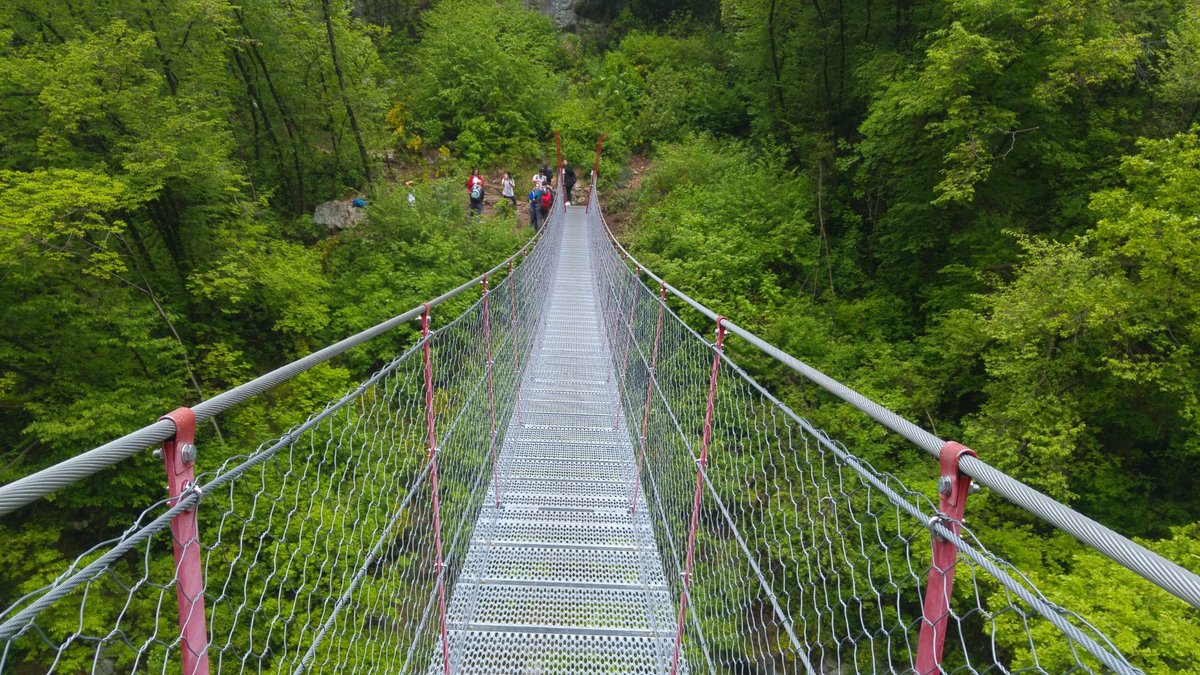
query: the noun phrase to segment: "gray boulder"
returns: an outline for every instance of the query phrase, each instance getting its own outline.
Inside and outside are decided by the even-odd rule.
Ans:
[[[350,201],[333,200],[318,204],[315,209],[313,218],[315,223],[323,225],[332,230],[340,230],[349,228],[365,220],[365,210],[353,206]]]

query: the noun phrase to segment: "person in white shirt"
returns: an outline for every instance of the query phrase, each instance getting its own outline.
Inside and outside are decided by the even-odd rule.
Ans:
[[[534,174],[531,179],[535,189],[540,189],[544,183],[545,177],[540,171]]]
[[[509,172],[504,172],[501,182],[502,186],[502,196],[510,200],[514,208],[516,208],[515,187],[515,182],[512,178]]]

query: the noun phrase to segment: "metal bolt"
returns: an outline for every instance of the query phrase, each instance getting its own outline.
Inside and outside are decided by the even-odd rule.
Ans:
[[[954,479],[950,476],[941,476],[938,481],[938,492],[943,495],[949,495],[952,490]]]
[[[184,464],[193,464],[196,458],[196,448],[194,444],[188,443],[180,445],[179,449],[180,457]]]
[[[973,481],[970,484],[968,491],[968,494],[974,494],[978,492],[982,489],[981,485]]]
[[[156,460],[162,460],[163,456],[163,452],[161,448],[157,448],[153,450],[152,455]]]

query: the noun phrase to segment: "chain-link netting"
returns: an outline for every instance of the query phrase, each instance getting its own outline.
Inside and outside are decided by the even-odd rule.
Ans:
[[[462,571],[484,499],[506,492],[494,469],[499,443],[521,406],[520,381],[539,333],[559,242],[562,204],[557,204],[543,240],[513,272],[488,279],[487,293],[455,319],[442,323],[434,310],[430,334],[356,388],[285,435],[213,468],[204,466],[201,442],[199,490],[154,504],[120,537],[93,547],[47,586],[31,591],[0,613],[0,672],[174,672],[182,669],[174,546],[201,552],[208,665],[217,672],[335,670],[406,672],[441,670],[445,602]],[[960,524],[936,519],[937,505],[810,426],[721,353],[716,340],[695,332],[623,262],[608,242],[594,190],[588,208],[592,274],[620,403],[610,412],[586,410],[629,430],[639,469],[628,487],[629,505],[648,512],[669,592],[680,618],[679,663],[691,672],[900,672],[916,670],[922,625],[933,625],[946,641],[939,669],[946,672],[1134,671],[1108,640],[1077,616],[1048,600],[1011,566],[991,554]],[[957,547],[956,581],[947,608],[925,619],[924,607],[934,537],[943,537]],[[173,516],[197,509],[199,538],[175,543],[169,526]],[[674,654],[658,653],[656,669],[669,671]],[[593,649],[581,638],[564,642],[563,650]],[[433,410],[436,453],[430,454],[429,400]]]
[[[1001,672],[1134,671],[1109,640],[1076,615],[1046,599],[1018,572],[991,554],[967,531],[947,521],[930,526],[938,505],[892,476],[878,471],[796,415],[720,352],[715,335],[699,335],[673,312],[658,284],[648,286],[610,243],[599,207],[589,211],[596,280],[621,391],[622,414],[639,455],[639,473],[677,609],[684,605],[681,655],[694,669],[722,673],[815,672],[914,672],[934,535],[946,536],[958,546],[957,576],[947,611],[929,618],[946,639],[940,669],[947,672]]]
[[[201,548],[205,613],[186,620],[206,620],[208,663],[213,672],[379,671],[422,672],[441,648],[441,590],[456,582],[492,472],[496,446],[519,400],[518,384],[529,357],[555,262],[561,206],[557,206],[541,241],[522,262],[488,280],[487,292],[458,317],[442,322],[433,309],[430,334],[357,387],[281,438],[207,468],[201,441],[196,491],[149,507],[119,538],[96,545],[47,586],[31,591],[0,612],[0,672],[179,672],[183,669],[173,546]],[[170,519],[190,508],[197,508],[199,535],[197,540],[173,542]],[[428,357],[437,447],[436,460],[431,462],[425,353]],[[440,528],[435,528],[434,489],[436,476]]]

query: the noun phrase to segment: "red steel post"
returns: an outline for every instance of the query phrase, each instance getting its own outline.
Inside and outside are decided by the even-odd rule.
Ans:
[[[560,178],[563,171],[563,157],[561,140],[559,131],[555,131],[554,134],[556,147],[557,165],[557,172]],[[561,187],[561,182],[559,184]]]
[[[703,476],[707,461],[708,450],[711,439],[712,422],[720,362],[725,334],[724,316],[717,316],[717,334],[713,361],[711,371],[703,430],[700,456],[697,463],[696,484],[682,584],[676,635],[672,662],[671,675],[677,675],[687,603],[693,565],[695,544],[702,493]]]
[[[633,332],[632,323],[636,309],[638,284],[634,282],[633,287],[629,317],[626,322],[625,343],[621,370],[617,385],[617,400],[615,413],[614,428],[619,430],[620,426],[622,400],[622,394],[621,389],[624,383],[628,368],[629,354],[632,348]],[[640,266],[636,268],[636,274],[639,279],[643,271]]]
[[[585,209],[585,213],[590,212],[591,200],[591,194],[595,191],[598,178],[598,172],[604,135],[600,133],[598,140],[591,179],[591,184],[589,187],[589,196],[587,205]]]
[[[958,553],[955,544],[934,533],[932,547],[932,562],[929,571],[918,645],[916,671],[922,675],[939,671],[942,658]],[[940,474],[938,488],[940,497],[939,514],[932,519],[930,524],[938,522],[957,536],[959,532],[972,479],[958,470],[958,461],[964,455],[977,456],[975,451],[951,440],[945,444],[940,453]]]
[[[516,308],[514,278],[514,267],[511,260],[508,264],[508,284],[510,292],[511,318],[511,325],[514,361],[515,394],[516,400],[517,420],[519,424],[522,420],[520,388],[521,378],[521,372],[519,364],[519,349],[518,345]]]
[[[438,477],[438,457],[436,435],[436,423],[430,339],[430,307],[426,302],[421,318],[425,380],[428,438],[432,501],[433,523],[436,563],[436,582],[439,601],[441,641],[444,675],[450,675],[450,665],[446,619],[446,605],[444,571],[440,521],[440,511]]]
[[[486,273],[482,279],[482,293],[486,350],[486,367],[488,383],[488,390],[490,425],[489,445],[493,464],[493,483],[494,499],[496,508],[500,508],[500,490],[498,482],[498,462],[496,448],[496,434],[494,395],[493,364],[493,355],[490,322],[490,311],[488,279]]]
[[[647,384],[647,392],[643,420],[639,436],[640,446],[635,475],[635,481],[629,509],[630,513],[636,513],[637,497],[640,486],[640,478],[646,450],[648,435],[648,424],[653,391],[656,386],[656,367],[662,330],[666,299],[666,292],[665,283],[660,282],[659,307],[656,330]]]
[[[181,671],[187,675],[206,675],[209,671],[203,571],[196,507],[174,516],[170,525],[173,541],[179,626],[181,634]],[[175,506],[181,497],[196,490],[194,464],[196,456],[195,435],[195,415],[190,408],[182,407],[160,418],[172,420],[177,430],[173,439],[163,442],[161,451],[168,482],[169,506]]]

